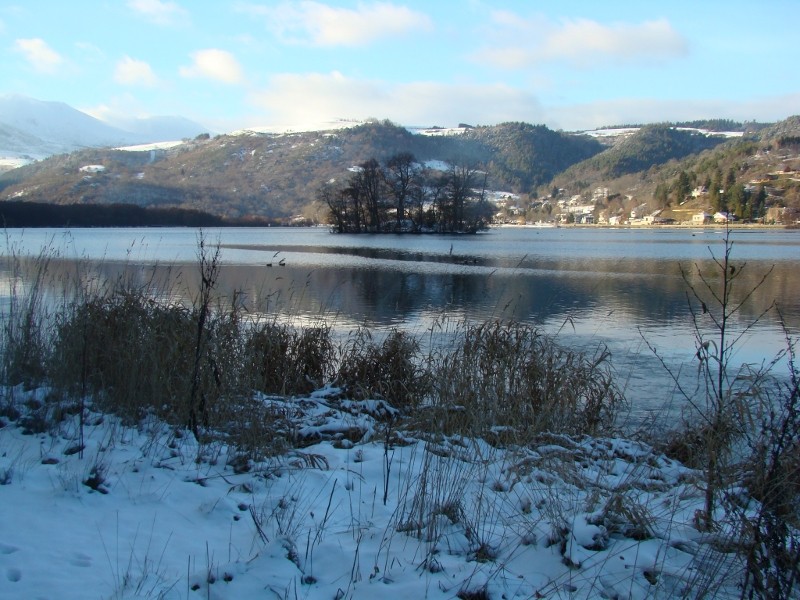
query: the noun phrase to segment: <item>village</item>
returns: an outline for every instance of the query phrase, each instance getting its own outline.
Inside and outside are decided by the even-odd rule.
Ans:
[[[761,225],[800,225],[800,210],[786,205],[783,201],[783,188],[774,184],[779,181],[795,185],[800,184],[800,171],[792,169],[768,173],[762,177],[752,179],[742,186],[747,196],[754,198],[761,196],[763,205],[758,214],[745,219],[738,217],[733,210],[713,210],[707,185],[699,185],[692,189],[690,196],[676,206],[653,209],[654,201],[637,203],[635,195],[627,194],[622,198],[608,187],[596,187],[591,194],[570,194],[563,188],[554,189],[549,199],[528,201],[527,211],[523,195],[501,192],[493,192],[490,198],[498,208],[492,221],[496,225],[559,226],[572,225],[625,226],[654,226]],[[724,189],[720,189],[720,195],[724,194]]]

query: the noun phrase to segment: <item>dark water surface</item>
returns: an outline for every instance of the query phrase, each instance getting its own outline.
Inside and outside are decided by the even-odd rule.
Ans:
[[[222,271],[219,288],[227,296],[240,289],[247,306],[255,312],[288,314],[296,323],[323,318],[343,333],[361,324],[382,330],[399,327],[421,336],[447,335],[443,322],[505,318],[535,324],[565,343],[593,352],[600,344],[611,349],[613,364],[637,417],[668,407],[668,414],[675,415],[674,385],[647,344],[655,347],[666,362],[690,384],[696,371],[694,337],[682,267],[694,285],[702,285],[697,269],[717,281],[711,255],[722,258],[724,231],[714,229],[499,228],[474,236],[334,235],[323,229],[244,228],[204,231],[206,242],[221,245]],[[195,229],[138,229],[10,230],[4,251],[36,253],[46,245],[60,255],[53,268],[85,278],[90,263],[92,272],[113,280],[122,269],[158,264],[174,278],[173,293],[191,296],[197,280],[198,233]],[[733,291],[737,300],[756,286],[771,268],[771,274],[732,321],[739,329],[753,322],[773,301],[778,304],[790,334],[800,333],[800,232],[783,230],[734,230],[732,261],[744,269]],[[784,332],[776,312],[770,312],[741,340],[734,362],[760,364],[787,346]]]

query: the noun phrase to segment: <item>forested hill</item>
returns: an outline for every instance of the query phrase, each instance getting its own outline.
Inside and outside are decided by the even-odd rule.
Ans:
[[[373,158],[383,165],[391,156],[407,152],[432,170],[459,163],[481,173],[481,184],[488,189],[515,193],[531,206],[556,190],[590,197],[597,187],[607,188],[609,197],[621,197],[628,203],[649,203],[659,186],[677,201],[683,187],[675,184],[678,179],[695,187],[720,179],[739,184],[766,178],[771,172],[795,173],[799,166],[796,149],[800,146],[800,116],[773,124],[742,124],[712,119],[694,124],[731,128],[732,135],[664,124],[630,127],[616,136],[604,130],[587,134],[554,131],[542,125],[515,122],[491,126],[463,125],[453,130],[434,128],[417,133],[387,121],[374,121],[338,130],[276,134],[252,132],[218,136],[200,135],[171,148],[142,151],[91,149],[51,157],[0,175],[0,200],[68,205],[114,204],[199,211],[231,222],[246,219],[263,219],[283,223],[297,222],[300,214],[308,221],[321,222],[327,218],[327,207],[318,198],[323,184],[347,182],[355,167]],[[793,202],[798,196],[796,180],[786,175],[767,189],[775,202]]]
[[[591,180],[615,178],[628,174],[644,171],[672,160],[679,159],[713,148],[726,141],[724,137],[706,135],[696,130],[678,128],[667,125],[648,125],[641,128],[633,134],[607,150],[567,170],[564,174],[565,178],[573,177],[580,180]]]
[[[482,127],[470,129],[463,134],[464,141],[473,142],[479,147],[480,162],[490,174],[495,188],[527,193],[539,186],[549,183],[554,176],[572,165],[596,155],[605,149],[597,140],[586,136],[572,135],[554,131],[542,125],[535,126],[531,124],[516,122],[502,124],[492,127]]]
[[[561,170],[604,149],[596,140],[583,136],[552,131],[543,126],[514,123],[488,127],[461,127],[456,134],[419,135],[384,120],[339,130],[275,135],[255,133],[197,137],[171,149],[134,152],[105,149],[93,149],[53,157],[0,175],[0,199],[65,204],[133,204],[139,206],[175,207],[198,210],[230,219],[250,217],[285,219],[310,210],[321,183],[345,179],[352,167],[372,158],[382,161],[398,152],[410,152],[420,161],[465,162],[488,173],[488,186],[524,193],[549,180]]]

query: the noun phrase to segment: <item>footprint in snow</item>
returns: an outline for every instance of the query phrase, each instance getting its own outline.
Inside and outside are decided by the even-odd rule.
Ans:
[[[18,582],[22,579],[22,574],[20,569],[11,567],[7,569],[6,576],[7,574],[7,579],[11,582]]]
[[[1,542],[0,543],[0,554],[8,555],[18,551],[20,548]]]

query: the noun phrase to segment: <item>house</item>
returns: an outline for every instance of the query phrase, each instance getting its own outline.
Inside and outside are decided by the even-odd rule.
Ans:
[[[712,217],[708,212],[703,211],[703,212],[692,215],[692,225],[701,225],[709,223],[712,221]]]
[[[632,209],[630,215],[631,219],[639,219],[643,217],[649,210],[648,204],[642,204]]]
[[[735,220],[735,216],[733,214],[726,212],[722,211],[714,214],[713,219],[715,223],[725,223],[730,222]]]

